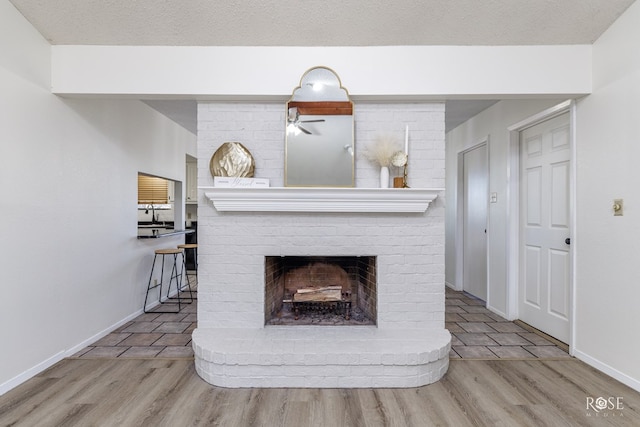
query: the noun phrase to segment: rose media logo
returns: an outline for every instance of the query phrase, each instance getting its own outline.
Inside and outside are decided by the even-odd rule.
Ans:
[[[607,397],[592,397],[588,396],[586,399],[586,404],[587,416],[602,417],[622,417],[624,408],[623,397],[615,397],[611,396]]]

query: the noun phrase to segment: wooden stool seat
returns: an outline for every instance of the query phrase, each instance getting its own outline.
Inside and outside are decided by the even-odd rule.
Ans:
[[[182,252],[182,249],[180,248],[166,248],[164,249],[157,249],[155,250],[155,254],[164,254],[162,255],[169,254],[178,254]]]
[[[198,245],[196,244],[181,244],[176,247],[183,249],[194,249],[198,247]]]

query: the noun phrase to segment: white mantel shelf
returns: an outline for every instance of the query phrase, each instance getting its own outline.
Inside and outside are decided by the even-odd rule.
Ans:
[[[200,187],[217,211],[244,212],[321,212],[418,213],[425,212],[430,205],[444,189],[438,188],[413,188],[403,189],[389,188],[385,189],[377,188],[308,188],[286,187],[252,188],[234,188]]]

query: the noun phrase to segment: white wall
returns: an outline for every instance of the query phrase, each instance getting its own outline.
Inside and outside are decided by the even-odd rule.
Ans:
[[[463,231],[457,229],[458,167],[458,154],[484,140],[488,140],[489,164],[489,193],[497,192],[497,203],[489,203],[487,232],[488,244],[488,308],[507,318],[507,246],[508,216],[507,191],[508,177],[507,173],[509,136],[508,127],[561,101],[559,100],[504,100],[495,104],[446,134],[446,186],[447,190],[446,209],[446,283],[458,291],[462,289],[462,279],[459,275],[460,258],[456,257],[456,236]]]
[[[577,235],[575,240],[577,255],[576,315],[575,350],[577,356],[632,386],[640,391],[640,342],[637,328],[640,323],[640,311],[637,304],[640,299],[638,256],[640,252],[640,169],[637,164],[640,157],[640,2],[635,2],[594,45],[594,86],[592,94],[577,103]],[[624,198],[624,217],[613,217],[613,198]]]
[[[0,395],[65,356],[72,354],[141,310],[154,247],[178,244],[180,238],[141,241],[137,239],[137,172],[141,171],[183,181],[185,174],[185,146],[196,137],[141,102],[132,100],[65,100],[51,94],[48,79],[50,68],[50,46],[24,19],[8,1],[0,3],[0,26],[3,30],[0,47],[0,181],[2,185],[0,242],[1,278],[0,339]]]
[[[576,260],[574,342],[573,355],[640,391],[640,342],[636,339],[640,313],[636,305],[640,297],[638,282],[637,256],[640,252],[640,198],[638,190],[640,171],[637,164],[640,156],[640,3],[635,2],[594,45],[593,65],[594,85],[592,94],[578,100],[576,111],[576,235],[571,237]],[[490,192],[498,192],[498,203],[490,205],[489,236],[489,303],[494,311],[501,312],[505,310],[507,213],[505,194],[507,182],[507,127],[552,105],[549,101],[502,101],[447,134],[446,282],[455,288],[460,286],[455,267],[457,153],[489,136],[490,154]],[[625,206],[624,217],[613,217],[612,205],[615,198],[623,198]]]

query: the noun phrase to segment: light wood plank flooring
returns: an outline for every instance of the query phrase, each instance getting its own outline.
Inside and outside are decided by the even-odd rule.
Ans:
[[[432,385],[409,389],[227,389],[211,386],[196,375],[192,359],[66,359],[0,397],[0,425],[5,426],[286,426],[456,426],[640,426],[640,394],[575,359],[555,360],[451,360],[450,370],[441,381]],[[587,398],[621,397],[621,409],[596,411],[587,407]]]
[[[187,306],[179,319],[174,315],[147,314],[126,325],[71,358],[66,359],[6,394],[0,397],[0,426],[274,426],[325,426],[330,427],[355,426],[640,426],[640,394],[568,355],[561,346],[487,311],[482,302],[463,293],[447,290],[447,327],[453,335],[450,370],[440,382],[425,387],[409,389],[227,389],[211,386],[195,374],[189,334],[195,325],[195,304]],[[621,409],[596,410],[595,400],[599,398],[620,398]]]

